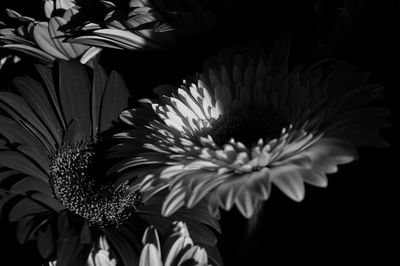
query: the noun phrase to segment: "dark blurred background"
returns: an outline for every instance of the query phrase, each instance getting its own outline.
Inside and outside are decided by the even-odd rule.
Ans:
[[[249,40],[261,40],[268,48],[282,32],[291,31],[293,38],[291,65],[302,63],[308,64],[327,57],[345,60],[358,65],[360,69],[371,73],[371,81],[384,84],[386,100],[384,104],[392,110],[392,128],[383,131],[383,135],[392,147],[385,149],[360,149],[360,160],[349,165],[341,166],[338,173],[329,177],[329,186],[324,189],[307,186],[305,200],[300,203],[293,202],[276,189],[272,189],[272,195],[266,203],[261,225],[251,240],[243,240],[245,221],[234,212],[222,214],[223,234],[220,238],[219,244],[226,265],[279,265],[301,263],[314,265],[339,264],[359,264],[392,265],[398,250],[399,222],[396,214],[399,210],[397,184],[398,175],[396,166],[398,158],[397,147],[397,105],[395,93],[400,88],[399,75],[400,2],[396,0],[390,1],[318,1],[262,1],[252,0],[242,1],[226,0],[233,3],[229,12],[221,17],[215,30],[208,35],[188,40],[175,49],[154,53],[106,51],[100,58],[107,69],[116,69],[122,73],[132,91],[132,100],[151,95],[151,91],[155,86],[166,83],[178,85],[184,77],[200,69],[201,62],[224,47]],[[21,246],[14,241],[13,227],[1,220],[0,229],[0,265],[40,265],[33,246],[28,244]],[[0,11],[11,8],[23,14],[39,18],[42,14],[42,0],[2,1]],[[7,72],[0,74],[0,86],[5,87],[12,76],[28,71],[29,67],[20,64]]]

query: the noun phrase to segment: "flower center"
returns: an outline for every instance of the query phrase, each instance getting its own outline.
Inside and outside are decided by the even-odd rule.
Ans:
[[[118,226],[125,222],[129,217],[131,213],[140,207],[142,203],[140,194],[136,193],[128,193],[128,185],[125,184],[116,189],[111,185],[96,179],[94,173],[98,172],[94,163],[96,154],[93,143],[79,145],[71,145],[62,147],[51,160],[50,169],[50,182],[55,197],[65,208],[83,217],[91,224],[97,224],[103,227],[110,226]]]
[[[230,112],[222,117],[213,125],[213,129],[210,133],[216,144],[221,146],[227,143],[232,138],[243,143],[245,145],[249,147],[255,143],[261,138],[266,139],[273,139],[279,137],[282,130],[288,124],[283,117],[276,113],[265,109],[255,108],[251,108],[248,110],[238,110]]]

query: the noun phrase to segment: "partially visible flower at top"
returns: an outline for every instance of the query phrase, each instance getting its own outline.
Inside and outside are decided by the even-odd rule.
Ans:
[[[77,19],[75,23],[72,21],[70,27],[66,26],[68,32],[71,36],[70,41],[92,45],[117,49],[136,50],[151,50],[164,49],[175,45],[177,41],[183,38],[187,40],[195,36],[200,35],[209,31],[215,27],[217,18],[216,14],[203,1],[193,0],[127,0],[123,1],[99,1],[104,4],[102,9],[98,1],[77,1],[77,5],[81,5],[82,17]],[[217,3],[214,1],[211,6],[221,6],[223,1]],[[93,12],[85,12],[85,10],[99,10],[94,16]]]
[[[3,25],[0,30],[0,47],[12,50],[35,57],[42,63],[50,64],[56,59],[60,59],[67,60],[76,58],[80,59],[82,63],[86,63],[102,50],[100,48],[74,43],[66,43],[65,34],[59,28],[64,25],[78,12],[72,0],[44,0],[44,12],[49,21],[37,21],[33,18],[21,15],[15,11],[7,9],[7,14],[13,21],[15,25]]]
[[[388,109],[370,104],[382,98],[382,87],[377,84],[366,83],[370,75],[357,71],[356,67],[340,61],[326,60],[307,68],[299,65],[289,72],[288,61],[289,41],[283,37],[275,46],[274,50],[267,60],[260,48],[249,45],[240,50],[228,48],[205,63],[203,72],[192,79],[184,82],[181,87],[161,86],[155,90],[160,100],[141,99],[144,108],[136,108],[125,111],[119,116],[123,121],[135,128],[116,135],[121,141],[114,149],[114,156],[123,158],[113,170],[119,172],[126,171],[125,176],[133,180],[131,185],[141,190],[145,199],[154,195],[161,189],[168,187],[170,191],[163,204],[163,214],[167,216],[184,206],[191,208],[204,198],[208,200],[211,211],[215,212],[220,207],[228,211],[235,205],[245,217],[251,217],[259,203],[270,196],[271,182],[290,198],[296,201],[302,201],[305,191],[304,182],[324,188],[327,184],[326,174],[337,172],[337,165],[349,163],[356,158],[356,146],[386,146],[386,142],[379,136],[379,129],[387,126]]]
[[[176,213],[176,217],[165,218],[160,215],[162,200],[156,197],[144,202],[139,192],[131,191],[127,183],[116,187],[106,173],[112,163],[107,158],[107,148],[110,144],[110,136],[117,131],[118,114],[127,107],[129,92],[122,77],[114,70],[109,76],[102,67],[94,60],[92,69],[74,60],[60,61],[52,68],[42,65],[37,65],[37,79],[27,76],[16,78],[13,82],[17,90],[5,91],[0,92],[0,190],[4,192],[0,199],[0,215],[12,222],[16,222],[16,238],[21,243],[31,240],[36,241],[39,253],[46,260],[57,260],[58,266],[68,265],[81,265],[86,262],[91,248],[101,234],[107,237],[116,260],[123,265],[131,265],[136,262],[141,248],[140,239],[145,228],[149,223],[162,231],[169,225],[171,219],[179,219],[186,222],[193,233],[196,241],[213,250],[217,241],[214,231],[219,231],[219,223],[208,211],[205,202],[188,212],[184,210]]]
[[[148,227],[145,232],[142,241],[145,246],[142,250],[140,257],[139,266],[182,266],[186,265],[197,266],[209,266],[207,254],[204,248],[194,245],[193,241],[190,236],[186,225],[182,222],[174,222],[170,231],[164,235],[161,242],[156,229],[152,226]]]

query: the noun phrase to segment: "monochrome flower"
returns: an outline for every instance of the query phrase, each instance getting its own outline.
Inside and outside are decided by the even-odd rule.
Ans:
[[[70,0],[46,0],[44,3],[44,12],[48,20],[46,21],[38,21],[33,18],[22,15],[12,10],[7,10],[8,16],[14,20],[14,26],[8,25],[3,26],[0,30],[0,41],[1,47],[19,52],[36,58],[42,63],[50,64],[56,59],[60,59],[67,60],[76,58],[80,58],[82,63],[86,63],[98,53],[102,50],[97,47],[91,47],[87,45],[68,43],[66,41],[65,34],[60,29],[60,27],[67,24],[71,17],[75,15],[78,11],[75,7],[74,1]]]
[[[199,36],[212,30],[217,25],[217,7],[223,6],[226,1],[212,2],[212,5],[204,3],[208,1],[188,0],[180,0],[176,1],[164,0],[127,0],[125,1],[89,1],[78,3],[80,12],[80,16],[76,16],[75,21],[73,21],[66,26],[71,42],[79,43],[117,49],[141,51],[158,50],[168,48],[175,45],[182,39],[188,40],[194,37]]]
[[[107,238],[116,255],[117,262],[123,265],[132,265],[137,262],[140,249],[140,237],[147,224],[151,224],[162,231],[169,223],[171,219],[180,219],[186,222],[196,236],[196,241],[215,250],[216,238],[212,229],[219,231],[218,221],[207,213],[207,205],[203,204],[189,215],[184,211],[176,213],[176,217],[165,218],[160,215],[162,201],[156,197],[144,203],[139,192],[131,190],[127,183],[116,187],[106,174],[109,163],[106,159],[110,136],[114,132],[119,113],[127,107],[128,91],[123,80],[117,72],[112,72],[109,77],[98,64],[94,62],[93,71],[88,72],[85,66],[75,61],[60,61],[54,70],[42,65],[36,66],[41,80],[28,77],[16,78],[14,83],[19,92],[0,92],[0,189],[5,193],[0,200],[0,209],[3,216],[8,217],[11,222],[17,222],[17,237],[19,241],[36,240],[39,251],[43,258],[53,260],[54,255],[58,265],[84,265],[93,245],[102,234]]]
[[[304,182],[321,188],[327,185],[326,174],[337,172],[337,165],[349,163],[356,158],[356,146],[386,146],[385,142],[380,138],[378,129],[386,126],[387,109],[371,104],[381,98],[381,85],[367,83],[368,74],[357,71],[356,67],[340,61],[328,60],[319,62],[309,67],[299,66],[289,70],[288,61],[289,41],[282,37],[267,60],[260,48],[250,44],[242,49],[227,49],[206,61],[202,72],[187,80],[178,88],[170,86],[160,86],[155,90],[160,100],[140,100],[144,107],[124,111],[119,117],[134,128],[115,135],[121,141],[114,149],[114,156],[123,158],[113,171],[125,172],[124,177],[132,179],[131,186],[141,190],[145,199],[151,197],[160,190],[168,187],[169,193],[163,204],[162,213],[168,217],[183,206],[191,208],[204,198],[208,200],[211,211],[216,212],[219,206],[228,211],[235,205],[245,217],[251,217],[258,203],[269,198],[272,183],[290,198],[296,201],[302,201],[305,191]]]

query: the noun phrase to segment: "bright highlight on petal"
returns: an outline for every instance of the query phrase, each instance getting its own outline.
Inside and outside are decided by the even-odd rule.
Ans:
[[[167,185],[170,189],[164,201],[162,211],[167,217],[183,207],[191,208],[203,199],[207,199],[211,212],[216,213],[219,207],[228,210],[235,206],[246,217],[251,217],[258,203],[265,200],[270,196],[272,184],[294,201],[302,201],[305,195],[305,183],[325,188],[327,184],[326,174],[336,173],[338,165],[349,163],[357,158],[356,146],[386,146],[378,134],[379,129],[386,126],[387,109],[372,106],[380,96],[380,85],[367,83],[368,75],[357,71],[354,66],[341,62],[330,60],[319,62],[308,68],[301,66],[289,70],[288,59],[289,41],[283,38],[277,42],[273,53],[267,58],[260,49],[253,46],[245,47],[241,50],[227,49],[216,56],[208,59],[204,64],[202,73],[198,73],[194,79],[187,81],[167,95],[162,95],[159,100],[141,100],[144,107],[124,111],[119,117],[134,128],[114,136],[121,141],[114,149],[114,156],[123,158],[120,164],[113,168],[120,172],[126,172],[125,177],[135,179],[135,184],[140,184],[144,198],[148,199]]]
[[[36,58],[42,63],[50,64],[56,59],[68,60],[76,58],[80,58],[82,63],[86,63],[98,53],[102,49],[97,47],[92,47],[83,44],[71,43],[66,42],[65,34],[60,28],[66,25],[70,20],[72,15],[76,15],[78,11],[73,0],[46,0],[44,3],[44,12],[48,20],[46,21],[37,21],[32,18],[25,17],[12,10],[8,10],[9,17],[14,18],[18,26],[14,28],[6,28],[0,29],[0,43],[1,47],[20,52]]]

